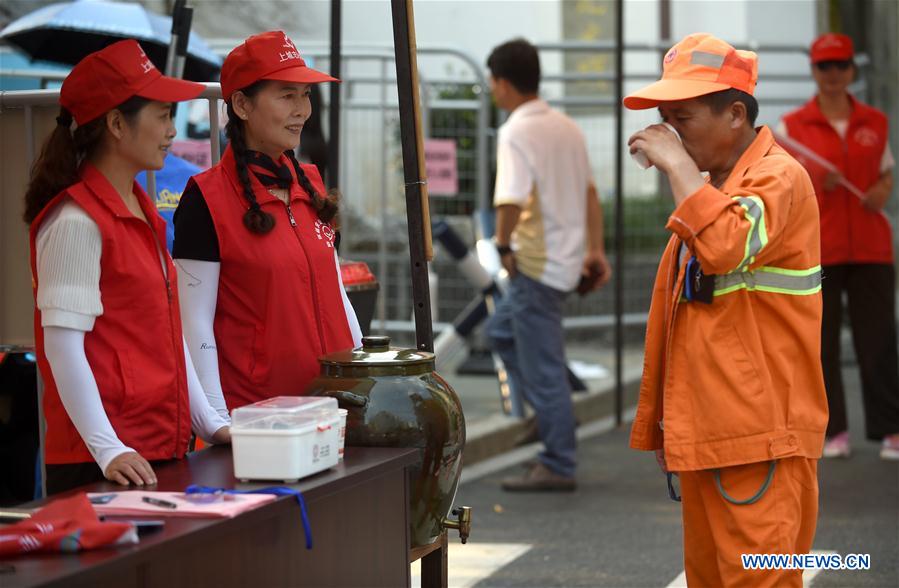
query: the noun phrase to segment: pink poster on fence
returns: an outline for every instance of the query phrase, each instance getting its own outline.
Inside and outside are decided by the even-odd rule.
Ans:
[[[456,196],[458,192],[458,178],[456,144],[455,140],[449,139],[425,139],[424,144],[426,170],[428,181],[428,191],[430,195],[439,196]]]
[[[204,170],[212,166],[212,162],[211,153],[210,140],[189,140],[177,140],[172,143],[171,153],[196,165]]]

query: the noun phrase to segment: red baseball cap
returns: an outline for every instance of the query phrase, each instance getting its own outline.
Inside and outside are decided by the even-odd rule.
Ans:
[[[670,49],[663,61],[662,79],[625,97],[623,101],[625,108],[636,110],[652,108],[663,102],[685,100],[733,88],[753,95],[758,77],[758,59],[755,53],[736,49],[724,41],[706,33],[696,33],[686,37]]]
[[[260,80],[271,80],[302,83],[340,82],[338,79],[308,67],[300,55],[295,45],[283,31],[270,31],[249,37],[244,42],[229,53],[223,64],[221,72],[221,86],[224,100],[229,100],[233,93]]]
[[[852,59],[854,55],[854,48],[852,39],[847,35],[839,33],[827,33],[818,37],[813,43],[810,50],[811,63],[815,64],[824,61],[847,61]]]
[[[130,39],[117,42],[87,56],[76,65],[65,79],[61,88],[59,103],[69,111],[78,125],[84,125],[123,103],[134,96],[165,102],[176,102],[195,98],[205,89],[204,85],[165,76],[153,65],[137,41]]]

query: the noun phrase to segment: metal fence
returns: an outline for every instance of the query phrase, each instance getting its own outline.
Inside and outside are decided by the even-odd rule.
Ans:
[[[373,328],[398,333],[411,331],[411,297],[405,222],[393,47],[347,47],[343,54],[341,94],[341,160],[339,184],[344,195],[342,256],[367,262],[379,278],[382,288]],[[452,140],[456,142],[459,183],[458,196],[432,198],[432,217],[448,220],[471,245],[475,242],[473,212],[490,207],[495,165],[495,124],[503,116],[492,108],[483,65],[459,49],[419,47],[420,70],[440,71],[428,63],[451,64],[452,75],[440,77],[421,76],[425,136]],[[613,242],[614,130],[614,70],[578,72],[564,66],[580,56],[606,55],[612,65],[615,46],[610,42],[570,42],[539,45],[544,64],[558,64],[556,70],[544,66],[543,93],[549,102],[574,117],[586,135],[594,174],[605,205],[608,250]],[[649,305],[649,289],[659,254],[668,234],[663,225],[672,207],[665,183],[656,171],[644,171],[625,161],[624,194],[624,235],[626,267],[614,269],[624,278],[624,322],[640,325]],[[758,46],[762,66],[758,92],[761,122],[774,124],[783,112],[804,102],[815,91],[808,70],[805,46]],[[453,259],[438,250],[432,268],[437,280],[434,290],[436,331],[459,314],[477,293],[455,266]],[[572,335],[589,327],[589,337],[603,336],[596,329],[613,325],[613,294],[610,288],[582,299],[572,296],[567,305],[565,323]],[[626,57],[643,68],[625,72],[625,91],[658,78],[658,64],[670,44],[627,45]],[[54,90],[3,93],[2,108],[55,101]],[[625,112],[624,126],[626,135],[658,120],[655,110]],[[216,128],[219,111],[217,85],[211,84],[207,94],[212,129]],[[305,52],[318,68],[328,70],[328,50],[324,47]],[[865,58],[860,58],[861,75],[854,90],[864,99]],[[28,129],[24,144],[27,152],[34,153],[36,140]],[[224,39],[213,44],[223,52],[236,44]],[[217,134],[212,132],[213,152],[217,152]]]
[[[383,287],[375,328],[398,332],[411,330],[408,262],[400,185],[400,164],[392,55],[387,47],[350,53],[345,64],[341,139],[343,159],[341,185],[347,194],[346,255],[369,262],[376,268]],[[427,57],[458,59],[464,74],[450,79],[422,78],[426,134],[431,137],[456,140],[459,160],[460,193],[451,199],[432,198],[432,216],[448,220],[472,245],[476,237],[471,212],[490,207],[495,166],[496,123],[504,117],[491,106],[483,65],[458,50],[442,48],[420,49],[422,70]],[[611,69],[581,73],[566,68],[572,57],[606,55],[610,64],[616,47],[610,42],[568,42],[538,45],[544,65],[543,92],[549,103],[573,117],[585,133],[595,177],[604,200],[608,249],[614,241],[614,103],[613,82],[617,73]],[[626,162],[624,173],[624,235],[626,267],[615,269],[623,275],[625,324],[641,325],[649,308],[649,288],[661,249],[669,234],[663,227],[672,207],[665,180],[655,171],[646,172]],[[787,111],[800,105],[814,93],[805,45],[753,46],[759,54],[762,70],[759,84],[760,122],[773,125]],[[432,267],[437,277],[434,314],[438,329],[460,313],[477,292],[458,271],[453,261],[439,252]],[[611,337],[601,331],[614,323],[612,288],[581,299],[573,295],[567,303],[565,325],[572,336]],[[627,45],[626,56],[644,67],[625,72],[625,89],[629,90],[658,78],[661,59],[670,44]],[[658,120],[656,111],[625,111],[626,135]],[[370,58],[377,52],[382,76],[358,75],[353,61]],[[352,144],[374,128],[383,143],[379,149],[357,149]],[[860,76],[853,90],[864,100],[866,58],[859,56]],[[315,58],[327,63],[326,52],[312,54]],[[383,96],[375,109],[370,96]],[[545,68],[547,63],[560,65],[557,71]]]

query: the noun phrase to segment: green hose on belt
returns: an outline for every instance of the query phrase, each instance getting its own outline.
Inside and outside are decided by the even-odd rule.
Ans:
[[[714,477],[717,488],[722,497],[729,502],[736,505],[748,505],[757,502],[765,493],[768,489],[773,478],[777,461],[773,460],[770,463],[768,474],[763,484],[756,494],[745,500],[736,500],[729,496],[721,484],[721,474],[719,469],[714,469]]]

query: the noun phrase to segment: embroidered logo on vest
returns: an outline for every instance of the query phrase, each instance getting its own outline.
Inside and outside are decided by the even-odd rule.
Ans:
[[[853,139],[860,145],[866,147],[872,147],[876,145],[878,140],[877,132],[869,127],[860,127],[853,135]]]
[[[317,218],[314,224],[314,228],[316,235],[319,240],[324,240],[328,248],[333,248],[336,235],[333,229],[329,224],[325,223]]]

